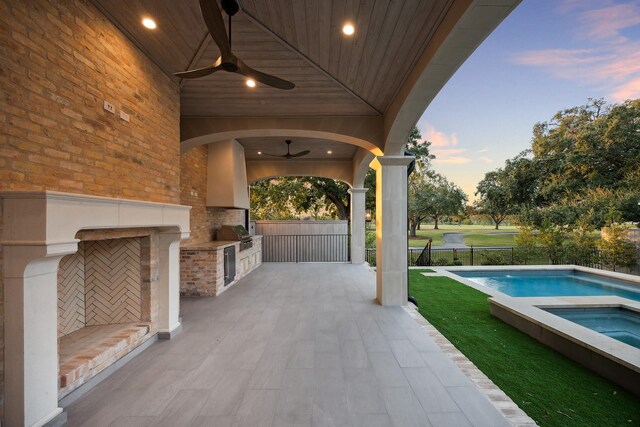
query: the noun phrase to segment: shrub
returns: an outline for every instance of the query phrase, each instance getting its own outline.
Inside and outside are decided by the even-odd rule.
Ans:
[[[595,236],[592,235],[593,228],[585,225],[581,225],[572,232],[572,241],[565,249],[567,253],[568,262],[573,264],[589,266],[597,263],[596,240]]]
[[[481,260],[480,265],[507,265],[511,264],[510,256],[506,256],[504,253],[498,252],[483,252],[481,255]]]
[[[531,262],[534,258],[536,254],[537,238],[532,227],[524,226],[519,228],[519,232],[514,239],[516,245],[514,251],[514,262],[525,265]]]
[[[431,263],[435,266],[446,266],[450,264],[448,259],[446,258],[439,258],[435,260]]]
[[[366,231],[365,240],[365,247],[370,248],[375,248],[376,246],[376,233],[373,231]]]
[[[596,243],[600,254],[600,259],[603,264],[615,271],[617,267],[629,267],[637,263],[637,250],[634,244],[628,239],[626,229],[620,225],[612,224],[611,226],[602,228],[602,238]]]
[[[562,227],[554,226],[544,226],[537,237],[537,239],[544,248],[546,253],[552,265],[556,265],[561,263],[564,256],[563,243],[566,238],[566,232]]]

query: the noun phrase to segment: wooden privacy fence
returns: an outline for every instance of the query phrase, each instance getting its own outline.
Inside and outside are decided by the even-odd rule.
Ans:
[[[348,221],[256,221],[256,234],[263,236],[263,262],[348,262],[350,258],[350,245],[348,229]]]

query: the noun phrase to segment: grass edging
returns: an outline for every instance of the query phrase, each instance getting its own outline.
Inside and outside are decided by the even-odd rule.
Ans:
[[[520,407],[541,426],[581,426],[640,425],[640,399],[533,339],[515,328],[490,315],[487,295],[447,277],[423,276],[420,270],[411,270],[409,274],[410,282],[410,293],[418,300],[420,313],[426,319]]]

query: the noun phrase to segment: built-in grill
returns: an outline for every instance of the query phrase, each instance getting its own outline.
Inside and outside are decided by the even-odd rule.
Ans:
[[[240,241],[239,252],[252,247],[252,239],[249,233],[244,226],[240,225],[231,226],[227,225],[223,225],[217,232],[217,239],[219,240]]]

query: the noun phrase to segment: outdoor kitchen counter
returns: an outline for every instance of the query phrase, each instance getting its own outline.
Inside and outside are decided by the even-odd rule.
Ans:
[[[262,235],[252,236],[253,247],[239,251],[240,241],[213,241],[187,244],[180,247],[180,294],[187,296],[216,296],[233,285],[241,278],[247,275],[262,263]],[[234,280],[225,287],[224,282],[224,249],[235,246],[236,275]]]
[[[205,251],[209,251],[221,249],[235,245],[239,245],[239,241],[211,241],[209,242],[192,243],[184,245],[181,245],[181,250],[185,249],[190,250],[196,251],[200,250]],[[262,237],[260,236],[253,236],[256,237]]]

